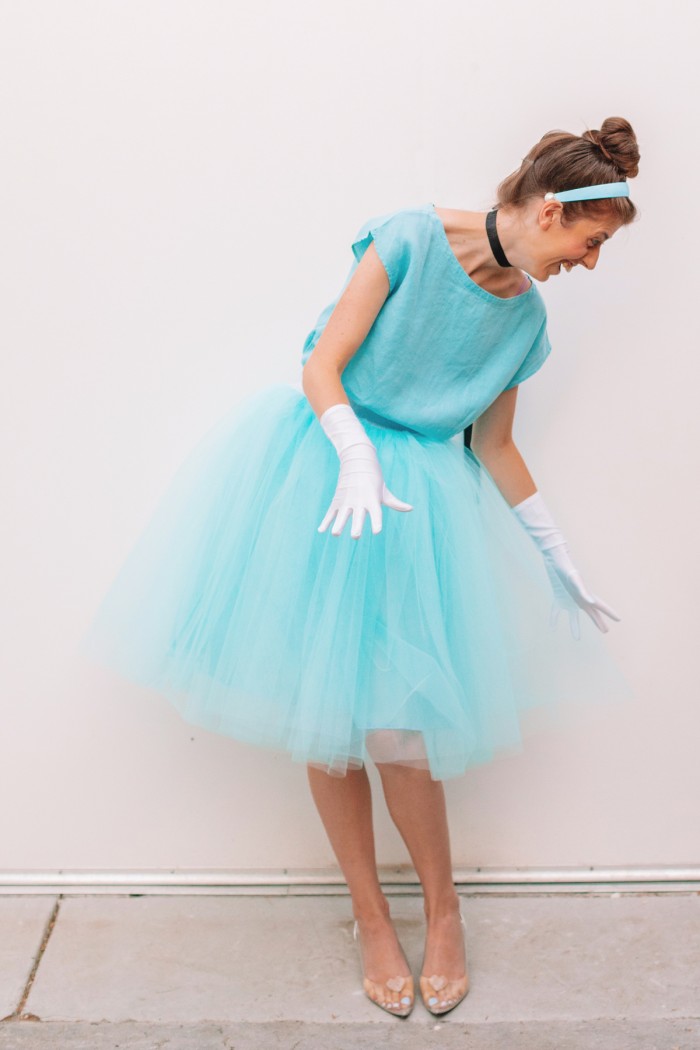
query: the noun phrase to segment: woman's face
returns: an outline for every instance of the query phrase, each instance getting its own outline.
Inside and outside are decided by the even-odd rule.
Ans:
[[[540,207],[534,217],[534,235],[531,242],[531,251],[533,258],[533,269],[525,268],[536,279],[544,281],[564,270],[568,273],[575,266],[582,266],[588,269],[595,269],[602,245],[612,237],[621,224],[619,220],[610,216],[597,219],[581,219],[567,226],[562,226],[562,206],[560,202],[550,201]]]

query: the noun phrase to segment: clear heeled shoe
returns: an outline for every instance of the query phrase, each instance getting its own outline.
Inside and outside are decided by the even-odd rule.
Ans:
[[[429,1012],[436,1016],[440,1016],[455,1008],[465,997],[469,989],[469,981],[468,974],[456,979],[449,979],[444,975],[440,974],[426,975],[421,972],[419,979],[420,990],[424,1005]],[[457,994],[443,998],[440,994],[449,985],[456,985],[459,990]],[[463,915],[460,910],[460,919],[463,929],[466,929]]]
[[[359,930],[358,920],[354,920],[353,938],[358,945],[363,973],[363,986],[366,997],[376,1005],[397,1017],[407,1017],[413,1009],[415,1001],[412,976],[400,976],[393,977],[384,982],[384,986],[393,996],[383,1001],[373,998],[370,992],[371,985],[378,986],[381,982],[373,982],[364,975],[364,966],[360,941],[358,936]]]

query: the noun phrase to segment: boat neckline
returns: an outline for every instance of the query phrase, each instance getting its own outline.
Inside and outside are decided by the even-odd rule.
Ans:
[[[438,224],[442,235],[441,240],[454,263],[459,270],[467,286],[486,300],[506,304],[527,298],[534,292],[534,282],[531,276],[524,271],[530,282],[530,287],[525,291],[509,297],[502,297],[489,292],[471,278],[459,261],[450,244],[441,218],[437,213],[435,204],[431,201],[428,205],[430,212]]]

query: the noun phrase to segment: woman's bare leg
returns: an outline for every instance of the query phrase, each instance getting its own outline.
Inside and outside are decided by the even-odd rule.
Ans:
[[[330,842],[351,894],[353,915],[357,920],[364,971],[370,985],[364,985],[370,997],[380,1003],[396,1001],[408,994],[413,1001],[413,985],[410,981],[398,996],[384,985],[385,980],[398,976],[410,977],[410,970],[390,917],[389,903],[382,890],[377,873],[372,816],[371,788],[365,768],[349,769],[345,777],[334,777],[311,765],[306,765],[312,795]]]
[[[405,843],[423,888],[427,931],[423,975],[445,975],[450,983],[441,992],[441,1001],[459,997],[465,992],[465,982],[458,979],[467,973],[463,931],[459,910],[459,898],[453,882],[450,844],[443,782],[431,779],[430,771],[393,763],[377,763],[389,812]]]

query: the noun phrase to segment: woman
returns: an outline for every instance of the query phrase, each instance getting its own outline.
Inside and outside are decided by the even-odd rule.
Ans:
[[[443,781],[499,754],[522,750],[520,713],[531,708],[560,721],[575,703],[627,698],[628,686],[596,635],[620,617],[585,585],[511,435],[518,385],[538,370],[550,352],[544,304],[534,284],[575,266],[594,269],[603,243],[636,217],[626,180],[638,171],[639,150],[630,123],[616,116],[580,136],[557,131],[546,134],[498,189],[498,204],[487,213],[442,209],[428,203],[367,221],[352,244],[355,260],[339,297],[322,312],[302,351],[302,387],[270,386],[247,399],[214,428],[183,465],[100,607],[85,641],[89,651],[124,675],[165,693],[188,721],[251,743],[284,751],[307,768],[311,792],[349,888],[368,998],[396,1016],[408,1016],[414,1003],[413,980],[377,876],[366,760],[376,762],[390,814],[404,840],[424,891],[427,936],[419,986],[427,1009],[439,1015],[453,1008],[469,990],[459,900],[453,883]],[[471,427],[471,449],[450,440]],[[560,609],[567,610],[569,631],[556,624]]]

